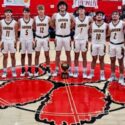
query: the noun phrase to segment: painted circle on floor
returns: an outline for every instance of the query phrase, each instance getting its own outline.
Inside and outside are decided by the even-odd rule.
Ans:
[[[53,88],[53,84],[48,81],[42,80],[36,80],[26,79],[22,79],[24,80],[20,80],[12,81],[10,82],[5,84],[5,85],[3,84],[0,88],[0,108],[9,107],[9,106],[22,105],[27,104],[33,102],[35,103],[36,101],[40,100],[45,97],[46,94]]]
[[[117,82],[111,82],[109,85],[108,90],[112,100],[117,103],[124,104],[125,104],[125,86],[122,85]]]
[[[93,119],[91,118],[97,117],[100,115],[104,114],[106,106],[105,95],[104,93],[95,88],[87,86],[65,86],[65,87],[55,90],[51,95],[50,99],[46,104],[41,107],[42,108],[39,117],[40,120],[43,121],[46,119],[48,120],[51,125],[53,120],[55,125],[59,125],[63,124],[63,122],[67,123],[67,125],[76,124],[76,123],[80,123],[83,121],[90,121]]]

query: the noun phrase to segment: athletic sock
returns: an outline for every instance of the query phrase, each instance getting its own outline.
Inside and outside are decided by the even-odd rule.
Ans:
[[[12,67],[12,72],[15,72],[15,67]]]
[[[59,67],[57,65],[55,69],[58,73],[59,70]]]
[[[71,65],[68,70],[70,73],[71,71]]]
[[[25,67],[23,65],[22,69],[22,73],[26,72],[25,71]]]
[[[28,72],[31,72],[31,66],[28,66]]]
[[[121,75],[119,76],[124,78],[124,75],[123,74],[119,74]]]
[[[104,74],[104,70],[102,70],[101,69],[100,74]]]
[[[111,76],[115,76],[115,73],[111,73]]]
[[[3,68],[3,72],[7,72],[7,68]]]
[[[91,69],[91,74],[94,74],[94,69]]]
[[[87,69],[86,67],[83,67],[83,73],[86,73]]]
[[[38,69],[39,66],[36,66],[35,69],[36,74],[39,70],[39,67]]]
[[[78,72],[78,66],[75,66],[74,69],[75,72]]]
[[[46,69],[46,71],[50,72],[50,66],[47,66]]]

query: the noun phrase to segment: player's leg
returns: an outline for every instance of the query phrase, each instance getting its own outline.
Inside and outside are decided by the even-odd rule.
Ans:
[[[74,43],[74,50],[75,54],[74,61],[74,67],[75,65],[74,70],[74,77],[77,78],[78,76],[78,67],[79,63],[78,59],[79,61],[80,49],[80,42],[75,40]]]
[[[67,64],[69,64],[69,76],[72,77],[73,75],[71,65],[71,38],[69,37],[65,37],[67,38],[63,38],[63,43],[65,44],[63,44],[65,51],[67,60]]]
[[[74,65],[75,65],[74,70],[74,77],[77,78],[79,73],[78,72],[78,68],[79,62],[78,61],[80,52],[75,52]]]
[[[3,53],[3,71],[2,78],[5,78],[7,75],[7,63],[8,57],[8,53]]]
[[[11,58],[12,70],[12,76],[15,77],[17,76],[15,66],[16,68],[16,58],[15,57],[16,47],[13,41],[12,40],[10,44],[9,42],[9,49]]]
[[[109,52],[110,56],[110,60],[111,70],[111,75],[109,79],[109,81],[112,81],[117,79],[115,75],[115,71],[116,65],[115,67],[116,59],[116,47],[114,45],[110,45]]]
[[[100,44],[99,50],[99,54],[100,68],[100,80],[105,80],[104,67],[104,59],[106,48],[106,46],[102,44],[101,46]]]
[[[62,47],[62,38],[58,37],[56,37],[55,44],[56,50],[55,63],[56,65],[55,70],[53,74],[53,76],[57,76],[59,72],[60,62],[60,58]]]
[[[83,62],[83,78],[87,78],[87,54],[88,46],[88,42],[83,41],[85,42],[82,44],[81,45],[82,56]]]
[[[56,67],[60,68],[59,67],[60,65],[60,59],[61,51],[56,51]]]
[[[71,56],[70,51],[65,51],[67,60],[67,65],[68,63],[70,67],[71,65]]]
[[[21,53],[21,60],[22,70],[20,75],[21,77],[25,76],[25,72],[26,74],[25,69],[25,56],[26,50],[25,41],[23,40],[21,40],[19,47],[19,49]]]
[[[86,78],[91,79],[94,77],[94,72],[96,64],[96,63],[98,56],[98,46],[94,44],[91,46],[91,49],[92,59],[91,66],[90,73],[88,77]]]
[[[50,66],[50,62],[49,49],[49,39],[47,39],[49,38],[45,39],[43,45],[44,53],[46,61],[46,71],[49,77],[51,75]]]
[[[40,51],[36,51],[35,54],[35,71],[34,76],[38,76],[39,72],[39,61]]]
[[[73,76],[72,70],[71,67],[71,56],[70,51],[65,51],[67,60],[67,64],[69,64],[69,76]]]
[[[94,72],[96,64],[96,63],[98,56],[92,56],[92,59],[90,72],[89,76],[86,78],[91,79],[94,77]]]
[[[39,72],[39,58],[42,44],[41,43],[41,39],[37,39],[36,42],[35,55],[35,71],[34,76],[38,76]]]
[[[33,76],[31,68],[32,62],[32,54],[28,53],[28,74],[31,78]]]
[[[4,41],[2,44],[2,48],[3,58],[3,71],[2,78],[5,78],[7,75],[7,68],[8,54],[8,43]]]
[[[16,69],[15,68],[16,64],[15,53],[10,53],[11,58],[12,70],[12,76],[14,77],[18,76],[16,74]]]
[[[50,60],[49,51],[44,51],[44,53],[46,60],[46,71],[49,76],[51,75],[50,66]]]
[[[100,66],[100,80],[105,80],[104,67],[104,56],[99,56]]]
[[[124,81],[124,66],[123,57],[122,59],[118,59],[119,65],[120,74],[119,83],[124,84],[125,86]]]
[[[21,54],[21,60],[22,70],[20,76],[25,76],[25,54]]]
[[[83,65],[83,78],[87,78],[87,59],[86,54],[87,56],[87,50],[86,52],[82,52]]]
[[[115,77],[115,70],[116,66],[115,68],[116,57],[110,57],[111,65],[111,77],[110,78],[112,79],[108,80],[111,81],[116,80],[112,77]]]
[[[117,47],[117,55],[119,66],[120,73],[119,82],[120,83],[124,85],[125,85],[124,80],[124,48],[123,47],[119,47],[119,50]]]
[[[53,74],[53,76],[57,76],[59,72],[60,63],[60,59],[61,51],[56,51],[55,63],[56,65],[55,70]]]
[[[33,76],[32,69],[31,70],[32,62],[32,55],[33,49],[33,45],[32,41],[27,41],[27,47],[28,61],[28,74],[31,78]]]

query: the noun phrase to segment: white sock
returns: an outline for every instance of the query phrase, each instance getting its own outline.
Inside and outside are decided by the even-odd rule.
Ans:
[[[12,67],[12,71],[15,71],[15,67]]]
[[[83,73],[86,73],[87,69],[86,67],[83,67]]]
[[[50,68],[50,65],[47,65],[45,66]]]
[[[111,76],[115,76],[115,72],[114,74],[112,71]]]
[[[119,76],[124,78],[124,75],[123,74],[119,74],[121,75]]]
[[[36,68],[40,67],[38,66],[40,65],[36,65]]]
[[[7,68],[3,68],[3,71],[6,72],[7,72]]]
[[[104,70],[102,70],[101,69],[100,74],[104,74]]]
[[[68,70],[70,73],[71,69],[71,65]]]
[[[74,69],[75,72],[78,72],[78,66],[75,66]]]
[[[94,74],[94,69],[91,69],[91,73]]]
[[[57,65],[55,69],[57,71],[59,71],[59,67]]]

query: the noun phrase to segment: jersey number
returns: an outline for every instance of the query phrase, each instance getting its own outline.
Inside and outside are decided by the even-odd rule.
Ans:
[[[96,34],[96,40],[100,40],[101,38],[101,34]]]
[[[65,29],[66,27],[66,23],[61,23],[60,27],[61,29]]]
[[[40,27],[40,33],[44,33],[44,27]]]
[[[6,37],[9,37],[10,35],[10,31],[6,31]]]
[[[81,28],[80,33],[82,33],[83,29],[84,28]]]
[[[28,35],[28,30],[26,30],[25,35]]]

